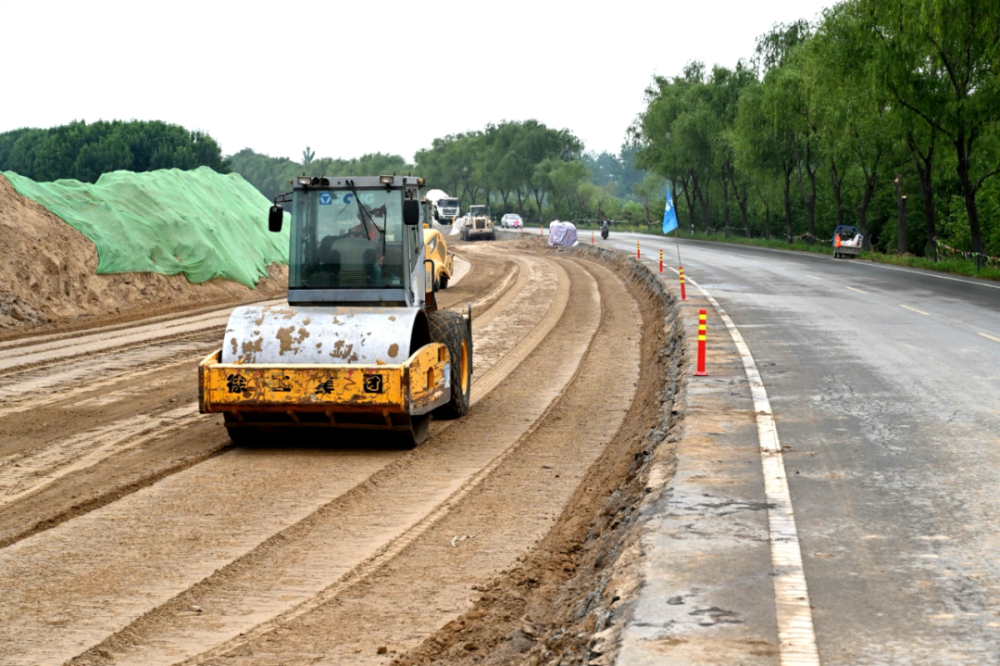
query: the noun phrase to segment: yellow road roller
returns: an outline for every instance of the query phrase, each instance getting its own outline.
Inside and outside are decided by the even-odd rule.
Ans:
[[[276,197],[269,215],[269,230],[280,233],[286,216],[282,203],[291,205],[288,305],[237,307],[229,320],[221,348],[199,364],[199,400],[201,413],[221,413],[233,442],[244,443],[300,428],[392,431],[412,446],[425,440],[431,418],[452,419],[465,415],[469,406],[473,351],[471,306],[465,313],[437,309],[434,284],[439,281],[433,261],[426,257],[420,194],[422,178],[394,176],[335,178],[302,176],[292,181],[292,190]]]

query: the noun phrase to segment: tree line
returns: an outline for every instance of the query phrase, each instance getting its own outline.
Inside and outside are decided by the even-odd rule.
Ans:
[[[338,175],[371,176],[394,173],[407,173],[413,171],[413,167],[402,156],[379,153],[367,154],[359,158],[349,159],[327,158],[315,158],[315,152],[308,147],[302,153],[302,162],[297,162],[285,157],[270,157],[247,148],[231,156],[232,170],[240,174],[272,201],[276,194],[290,190],[290,180],[305,173],[309,175]]]
[[[637,164],[669,181],[692,229],[758,236],[826,240],[838,224],[857,225],[870,248],[930,255],[935,237],[967,250],[1000,256],[1000,182],[992,177],[1000,171],[1000,3],[977,0],[847,0],[827,9],[814,26],[805,21],[779,25],[758,39],[754,54],[731,69],[692,61],[678,77],[656,77],[646,92],[646,107],[629,131],[638,148]]]
[[[119,170],[142,172],[167,168],[191,169],[207,166],[221,173],[229,173],[229,161],[223,158],[219,144],[207,134],[159,121],[134,121],[101,121],[90,123],[79,121],[47,129],[24,128],[0,134],[0,171],[12,171],[37,181],[50,181],[67,178],[94,183],[102,173]]]
[[[655,223],[657,197],[662,211],[662,179],[655,175],[644,181],[645,174],[634,169],[636,146],[624,145],[619,155],[585,153],[583,143],[568,129],[552,129],[535,119],[487,125],[484,129],[436,138],[429,147],[416,153],[414,165],[398,155],[375,153],[352,159],[316,158],[314,151],[306,147],[299,162],[286,157],[272,157],[244,149],[231,157],[233,171],[239,173],[269,198],[288,189],[288,181],[297,175],[342,174],[369,176],[392,173],[411,173],[424,177],[428,188],[441,189],[460,200],[464,211],[471,205],[489,203],[497,215],[515,211],[528,220],[612,218]]]
[[[463,207],[470,204],[489,203],[497,213],[516,212],[525,220],[542,221],[555,218],[582,220],[610,217],[635,221],[653,213],[641,204],[643,174],[634,169],[635,149],[627,144],[618,155],[605,152],[600,154],[585,153],[583,142],[567,129],[553,129],[535,119],[488,124],[484,129],[435,139],[430,147],[416,154],[416,167],[429,184],[462,199]],[[647,201],[652,204],[655,194]]]

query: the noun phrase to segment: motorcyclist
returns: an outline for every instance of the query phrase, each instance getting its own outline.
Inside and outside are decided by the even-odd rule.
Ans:
[[[607,219],[603,219],[601,226],[601,235],[603,239],[607,239],[609,234],[609,223]]]

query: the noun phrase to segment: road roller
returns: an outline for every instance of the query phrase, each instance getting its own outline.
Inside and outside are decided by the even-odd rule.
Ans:
[[[426,256],[422,219],[427,209],[421,205],[422,178],[392,175],[373,177],[298,177],[291,182],[292,190],[276,197],[268,217],[269,231],[279,232],[290,217],[289,279],[287,305],[239,307],[230,316],[221,348],[199,363],[199,404],[201,413],[222,413],[229,436],[236,444],[262,441],[289,442],[288,436],[306,428],[340,437],[350,431],[388,431],[411,447],[425,440],[431,418],[454,419],[468,412],[473,364],[472,313],[437,309],[434,262]]]

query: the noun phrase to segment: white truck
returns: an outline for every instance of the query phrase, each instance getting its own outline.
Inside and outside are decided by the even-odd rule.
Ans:
[[[435,189],[426,193],[425,198],[431,205],[432,215],[437,222],[442,225],[452,225],[459,214],[460,203],[458,198],[449,197],[443,190]]]

